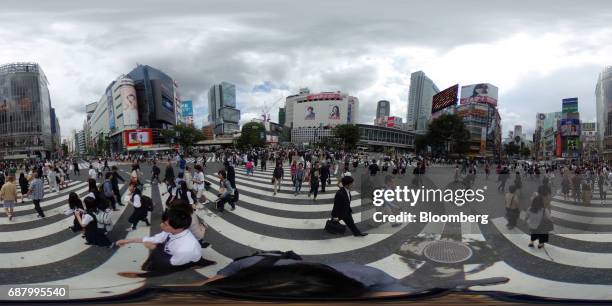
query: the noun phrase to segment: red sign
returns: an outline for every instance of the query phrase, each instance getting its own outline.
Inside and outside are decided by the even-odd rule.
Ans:
[[[309,101],[316,100],[340,100],[342,99],[341,94],[337,93],[323,93],[321,94],[317,94],[309,95],[305,98]]]
[[[387,117],[387,127],[394,127],[395,125],[395,117]]]
[[[124,131],[124,141],[125,145],[129,148],[138,147],[148,147],[152,146],[153,140],[152,133],[152,129],[147,128],[145,129],[140,129],[128,130]]]
[[[561,135],[559,132],[556,136],[556,147],[555,154],[557,157],[561,157],[562,155],[562,150]]]

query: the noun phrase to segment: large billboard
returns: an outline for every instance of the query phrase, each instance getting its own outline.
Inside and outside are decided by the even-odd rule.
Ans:
[[[189,117],[193,116],[193,104],[191,100],[185,100],[187,101],[182,101],[181,106],[181,115],[184,117]]]
[[[434,95],[432,99],[432,111],[431,109],[432,114],[451,106],[455,105],[457,103],[457,99],[459,86],[460,85],[456,84]]]
[[[577,113],[578,111],[578,99],[577,97],[575,98],[567,98],[562,100],[562,113]]]
[[[158,120],[165,121],[171,124],[176,124],[176,119],[174,97],[174,85],[172,81],[164,81],[158,79],[154,80],[151,80],[153,95],[155,103],[155,110],[156,114],[155,118]]]
[[[580,136],[581,130],[580,120],[578,119],[569,119],[563,118],[565,119],[560,119],[559,124],[559,129],[561,136],[565,137],[572,136]]]
[[[148,128],[146,129],[138,129],[128,130],[124,131],[124,142],[128,150],[133,150],[141,148],[147,148],[152,146],[153,138],[152,133],[152,129]]]
[[[106,92],[105,97],[107,105],[108,110],[109,130],[110,128],[112,130],[116,128],[116,124],[114,111],[115,109],[113,103],[112,89],[109,87]]]
[[[120,89],[120,93],[122,101],[123,111],[123,122],[124,126],[138,126],[138,105],[137,101],[136,92],[134,86],[128,85],[122,85]]]
[[[585,122],[587,123],[582,123],[582,131],[596,131],[596,123],[594,122]]]
[[[349,103],[345,103],[344,101],[306,101],[295,105],[293,112],[294,123],[294,127],[310,127],[333,126],[347,123],[350,116],[352,116],[352,105],[349,109]]]
[[[479,83],[481,84],[476,84],[464,86],[461,87],[461,95],[460,104],[464,104],[472,102],[481,103],[486,103],[495,106],[497,105],[498,95],[498,89],[496,86],[486,83]]]

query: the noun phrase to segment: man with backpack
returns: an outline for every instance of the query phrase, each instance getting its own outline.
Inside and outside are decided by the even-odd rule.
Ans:
[[[157,165],[155,161],[153,161],[152,170],[152,175],[151,182],[152,184],[155,179],[158,182],[156,183],[160,183],[159,176],[160,172],[161,172],[159,167]]]
[[[102,190],[101,190],[104,196],[110,203],[111,207],[113,211],[117,211],[116,204],[116,200],[114,194],[112,180],[111,182],[112,176],[113,176],[111,172],[107,172],[105,175],[105,179],[103,183],[102,184]]]

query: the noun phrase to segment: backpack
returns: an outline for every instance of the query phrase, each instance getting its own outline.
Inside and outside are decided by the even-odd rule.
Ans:
[[[146,209],[147,211],[151,211],[151,213],[154,209],[154,206],[151,198],[147,196],[143,195],[140,195],[142,207]]]
[[[105,181],[107,182],[104,182],[102,186],[103,186],[103,192],[106,197],[111,197],[114,195],[112,187],[112,183],[109,181]]]
[[[112,225],[112,221],[110,212],[102,211],[98,210],[98,213],[94,214],[94,218],[97,223],[97,227],[105,232],[107,232],[111,230]]]

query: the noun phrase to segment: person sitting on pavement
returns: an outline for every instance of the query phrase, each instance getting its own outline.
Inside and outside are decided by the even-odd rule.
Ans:
[[[152,251],[148,258],[142,266],[141,269],[148,272],[141,273],[135,272],[120,272],[118,275],[130,278],[160,276],[169,274],[194,267],[204,267],[216,264],[216,262],[204,259],[202,256],[202,247],[189,229],[192,222],[190,214],[181,209],[169,209],[164,212],[162,216],[162,222],[160,225],[162,232],[150,237],[117,240],[116,245],[120,247],[133,243],[142,243],[144,246]]]

